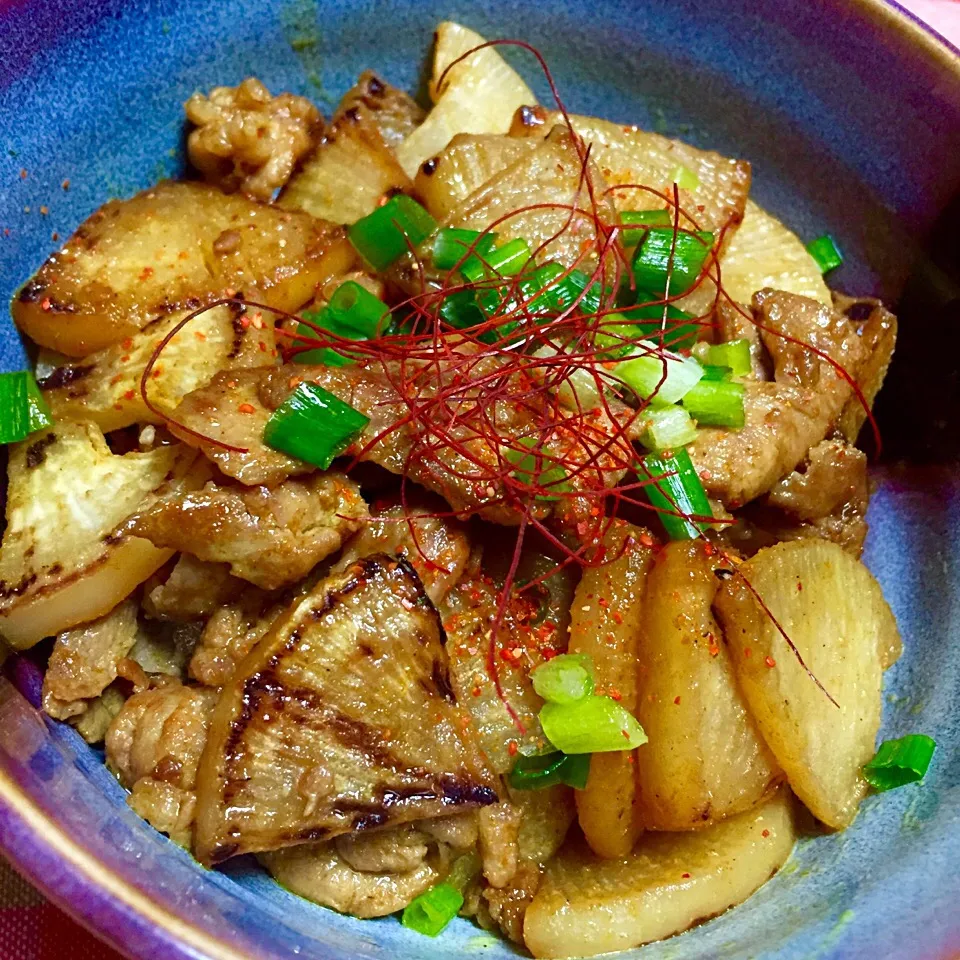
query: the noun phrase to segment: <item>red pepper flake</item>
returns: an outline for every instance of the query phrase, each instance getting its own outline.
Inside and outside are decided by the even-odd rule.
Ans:
[[[776,662],[774,658],[768,655],[765,659],[765,664],[768,668],[772,668],[776,666]]]
[[[195,331],[194,334],[195,338],[200,341],[206,341],[206,334],[201,331]]]
[[[246,414],[254,414],[256,411],[255,407],[249,403],[241,403],[238,407],[239,412]]]
[[[621,733],[624,738],[629,741],[630,737],[630,736],[629,732],[625,729],[621,729]]]
[[[615,623],[619,625],[623,623],[623,618],[621,614],[617,611],[612,611],[611,615]]]
[[[770,832],[768,829],[764,829],[762,832],[761,836],[766,839],[770,836]]]
[[[49,297],[45,297],[41,302],[40,306],[43,311],[50,311],[52,307],[52,303]]]
[[[20,172],[20,178],[23,180],[27,179],[28,173],[26,169],[21,169]]]
[[[615,701],[620,702],[623,696],[619,689],[615,687],[611,687],[609,690],[609,697]]]
[[[644,547],[651,548],[656,545],[655,539],[648,533],[645,532],[640,534],[639,541]]]
[[[511,757],[516,756],[518,749],[518,743],[514,740],[510,740],[507,745],[508,753]]]
[[[157,379],[161,376],[163,372],[163,368],[159,365],[154,368],[151,375],[153,379]]]
[[[744,658],[748,658],[752,655],[752,651],[750,647],[745,647],[743,653]]]
[[[249,328],[252,322],[250,318],[246,316],[240,317],[240,323],[241,327],[245,330]]]
[[[261,352],[266,352],[267,350],[267,346],[265,342],[260,340],[259,344],[259,348]]]
[[[135,392],[132,388],[123,394],[124,399],[128,401],[132,401],[135,396]]]
[[[132,337],[126,337],[121,343],[122,348],[125,350],[129,350],[133,348],[134,342]]]
[[[674,702],[675,705],[680,705],[681,701],[681,695],[680,697],[679,695],[675,697]]]
[[[692,875],[688,872],[686,872],[682,874],[682,879],[689,879]]]
[[[605,608],[608,606],[608,602],[605,597],[601,597],[597,600],[599,607]]]
[[[53,231],[51,235],[51,240],[54,241],[58,241],[59,239],[59,234],[57,231]]]
[[[145,266],[142,270],[139,276],[139,281],[145,281],[151,277],[154,273],[154,269],[149,266]]]
[[[798,580],[797,584],[797,588],[798,592],[801,592],[803,588],[802,582]]]
[[[479,697],[482,691],[479,684],[475,684],[471,692],[473,697]]]
[[[239,382],[235,380],[231,380],[226,383],[228,388],[233,389],[237,387],[238,383]]]
[[[110,381],[110,385],[115,385],[119,383],[123,380],[123,374],[116,374]]]
[[[715,549],[712,544],[708,542],[704,542],[704,554],[708,557],[713,556],[715,552]]]

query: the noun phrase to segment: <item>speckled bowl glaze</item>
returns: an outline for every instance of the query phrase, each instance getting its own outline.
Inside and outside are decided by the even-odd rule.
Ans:
[[[940,746],[926,783],[867,800],[854,826],[843,834],[803,840],[786,868],[745,905],[670,941],[629,953],[642,958],[943,959],[960,957],[960,711],[954,706],[960,679],[960,473],[957,469],[957,245],[955,195],[960,183],[960,56],[896,7],[873,0],[556,0],[535,5],[489,0],[481,6],[457,0],[84,0],[0,0],[0,292],[7,297],[52,248],[108,196],[126,195],[182,168],[181,103],[193,90],[258,74],[273,89],[302,90],[331,105],[360,69],[373,66],[394,82],[415,89],[435,21],[453,16],[490,35],[525,37],[547,54],[571,109],[647,125],[754,161],[754,195],[807,238],[831,229],[849,257],[832,282],[853,294],[879,293],[901,305],[901,345],[879,415],[886,435],[866,557],[896,612],[906,641],[906,654],[887,679],[883,736],[918,730],[935,735]],[[277,887],[250,862],[209,873],[127,810],[122,790],[71,728],[45,720],[36,709],[39,674],[27,661],[17,661],[0,681],[0,846],[53,900],[123,953],[144,960],[312,960],[507,957],[512,950],[458,922],[437,942],[406,932],[393,918],[363,924],[300,901]],[[7,370],[22,364],[23,352],[12,326],[0,328],[0,359]],[[532,79],[534,64],[509,56]]]

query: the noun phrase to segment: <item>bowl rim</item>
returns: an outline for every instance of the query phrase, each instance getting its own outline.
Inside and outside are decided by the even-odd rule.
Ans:
[[[110,875],[95,856],[62,829],[42,807],[23,793],[11,774],[0,765],[0,849],[13,867],[52,903],[119,954],[137,960],[227,960],[258,960],[253,954],[210,934],[154,901],[131,884]],[[854,13],[863,20],[904,33],[919,50],[960,79],[960,49],[915,13],[893,0],[848,0]]]

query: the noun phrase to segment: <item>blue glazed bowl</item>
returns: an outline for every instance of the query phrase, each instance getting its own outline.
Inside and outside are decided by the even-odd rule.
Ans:
[[[849,258],[832,283],[854,294],[878,293],[901,304],[901,344],[880,411],[887,451],[879,461],[866,557],[900,620],[907,652],[887,678],[883,737],[927,731],[940,745],[926,782],[868,800],[851,830],[802,841],[787,867],[743,907],[674,939],[630,954],[646,958],[943,959],[960,957],[960,714],[954,706],[960,678],[960,473],[957,462],[957,203],[960,180],[960,56],[894,5],[872,0],[608,0],[467,4],[460,0],[282,0],[0,0],[0,292],[6,297],[96,205],[182,171],[182,101],[195,89],[258,75],[273,89],[291,89],[334,101],[363,67],[375,67],[395,83],[415,88],[435,21],[455,17],[492,36],[523,36],[547,54],[571,109],[650,126],[754,161],[754,196],[808,238],[830,229]],[[249,863],[209,873],[127,810],[122,790],[70,728],[44,719],[37,710],[39,673],[21,659],[0,680],[0,845],[23,873],[70,913],[123,953],[142,960],[316,960],[505,957],[513,952],[463,922],[435,942],[404,931],[394,919],[360,923],[292,898]],[[22,349],[11,325],[0,328],[0,362],[6,370],[22,364]],[[533,63],[510,56],[532,78]]]

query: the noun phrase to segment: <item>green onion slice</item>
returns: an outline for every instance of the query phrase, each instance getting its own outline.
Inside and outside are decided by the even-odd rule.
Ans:
[[[540,721],[545,735],[552,745],[562,752],[568,754],[581,754],[630,750],[647,742],[647,737],[639,723],[621,704],[606,696],[592,695],[570,704],[546,703],[540,711]]]
[[[496,233],[484,232],[455,228],[440,228],[434,238],[432,256],[434,265],[440,270],[449,270],[453,268],[471,252],[475,252],[486,257],[494,248],[497,237]]]
[[[402,925],[421,934],[432,937],[438,936],[456,916],[463,905],[464,899],[460,891],[450,883],[443,882],[434,886],[413,900],[403,911],[401,921]]]
[[[688,519],[687,516],[712,517],[712,511],[705,491],[686,449],[678,449],[668,456],[666,452],[648,454],[642,461],[640,472],[654,481],[643,488],[652,506],[658,508],[660,519],[669,537],[673,540],[693,539],[701,536],[705,523]]]
[[[622,211],[621,216],[621,221],[624,227],[621,234],[622,241],[626,247],[635,247],[642,241],[648,229],[653,226],[669,226],[672,222],[670,212],[664,208],[655,210],[633,211]]]
[[[696,342],[701,330],[701,325],[689,314],[670,304],[666,304],[666,323],[664,323],[664,304],[652,302],[659,298],[655,293],[637,292],[637,305],[622,308],[623,314],[637,326],[639,336],[655,340],[671,350],[679,350],[689,348]]]
[[[412,248],[416,248],[436,230],[437,224],[431,215],[413,199],[403,194],[399,194],[348,228],[348,236],[355,249],[375,270],[382,271],[406,254]]]
[[[706,364],[728,367],[733,376],[741,377],[749,375],[752,369],[750,347],[750,341],[744,338],[714,345],[707,345],[703,359]]]
[[[682,404],[693,419],[703,426],[719,426],[739,429],[743,427],[745,420],[744,387],[741,383],[724,379],[709,379],[704,378],[688,391],[682,399]],[[729,368],[711,368],[722,372]]]
[[[460,272],[468,282],[476,284],[484,281],[501,277],[510,277],[519,274],[531,259],[531,252],[527,241],[522,238],[516,238],[497,247],[482,257],[473,254],[460,266]]]
[[[380,336],[389,321],[390,309],[384,302],[356,281],[348,281],[341,284],[330,299],[327,308],[329,317],[333,322],[331,327],[335,332],[348,331],[357,338],[370,339]]]
[[[18,371],[0,375],[0,444],[7,444],[20,441],[36,431],[50,427],[53,422],[50,409],[39,388],[32,371]]]
[[[519,482],[531,487],[539,488],[545,491],[536,493],[535,500],[550,501],[561,499],[556,494],[569,492],[571,488],[567,480],[567,474],[564,468],[558,464],[546,466],[549,461],[542,453],[536,450],[539,445],[538,439],[533,437],[521,437],[515,442],[530,452],[525,453],[515,449],[507,449],[503,455],[514,467],[513,476]]]
[[[568,754],[558,751],[518,758],[507,778],[511,788],[518,790],[530,790],[543,789],[562,784],[581,790],[585,788],[588,779],[590,766],[590,754]]]
[[[561,654],[542,664],[532,671],[531,677],[536,693],[546,701],[558,703],[572,703],[593,693],[595,685],[592,659],[587,654]]]
[[[652,291],[661,296],[667,293],[669,276],[669,292],[671,296],[682,294],[689,290],[700,275],[714,242],[714,235],[709,232],[674,232],[673,228],[655,227],[650,229],[637,249],[633,262],[633,272],[638,288]]]
[[[844,261],[843,255],[832,236],[825,233],[808,244],[806,248],[817,264],[822,274],[826,273],[841,265]]]
[[[863,767],[863,776],[876,791],[882,792],[922,780],[930,765],[936,746],[935,741],[927,735],[911,734],[898,739],[884,741],[873,759]]]
[[[327,470],[335,458],[345,451],[369,422],[369,418],[351,406],[317,385],[302,382],[269,419],[264,430],[264,443],[271,448],[317,466]]]
[[[679,165],[673,173],[671,178],[678,188],[690,191],[695,190],[700,186],[700,181],[698,175],[693,171],[683,165]]]
[[[645,340],[643,344],[650,352],[623,361],[614,368],[613,375],[621,380],[642,399],[648,400],[655,405],[667,405],[679,402],[703,377],[703,369],[696,359],[680,357],[658,352],[658,346]]]
[[[652,408],[646,412],[645,421],[647,425],[639,441],[649,449],[653,451],[678,449],[693,441],[697,435],[696,425],[686,409],[672,405],[661,408]]]

